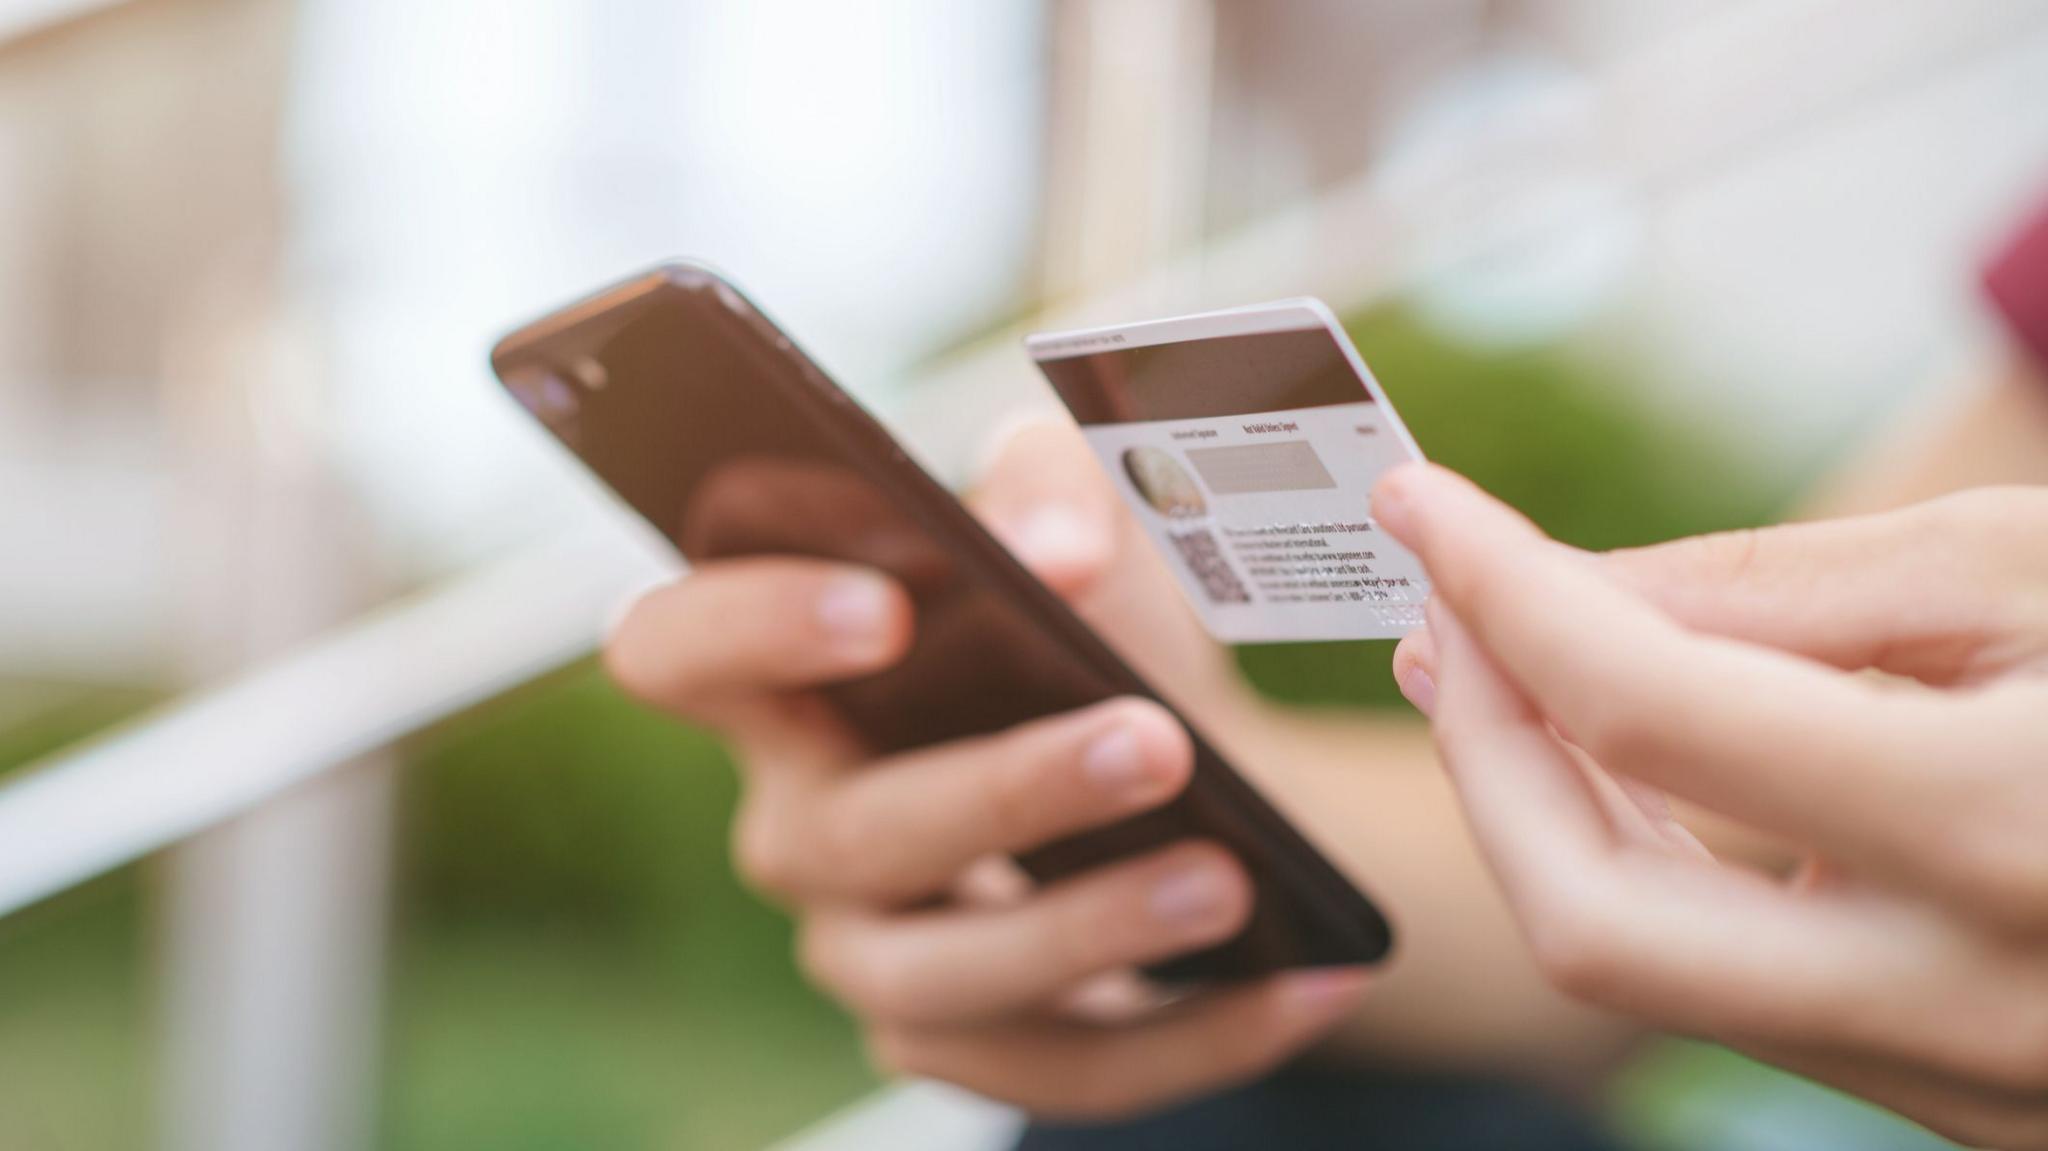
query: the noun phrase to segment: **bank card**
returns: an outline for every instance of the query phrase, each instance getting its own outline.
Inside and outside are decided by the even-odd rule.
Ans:
[[[1318,300],[1302,299],[1141,323],[1030,336],[1027,349],[1078,422],[1096,455],[1164,558],[1210,634],[1229,643],[1397,638],[1420,626],[1430,586],[1418,560],[1377,527],[1370,514],[1370,490],[1384,471],[1422,454],[1333,314]]]

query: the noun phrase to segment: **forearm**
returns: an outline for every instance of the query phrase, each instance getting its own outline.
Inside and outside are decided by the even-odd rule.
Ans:
[[[1473,845],[1424,725],[1399,719],[1328,715],[1273,709],[1234,748],[1280,806],[1391,912],[1398,934],[1395,958],[1367,1002],[1331,1044],[1334,1057],[1423,1068],[1488,1072],[1581,1083],[1625,1050],[1637,1031],[1616,1017],[1579,1006],[1552,990],[1532,962],[1503,900]]]

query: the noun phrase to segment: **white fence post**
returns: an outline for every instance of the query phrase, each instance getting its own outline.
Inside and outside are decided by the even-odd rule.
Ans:
[[[389,817],[396,763],[388,754],[360,759],[176,847],[166,862],[165,956],[166,1145],[173,1151],[351,1151],[372,1146],[389,868]]]

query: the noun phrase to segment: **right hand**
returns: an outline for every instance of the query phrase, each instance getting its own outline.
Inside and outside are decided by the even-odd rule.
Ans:
[[[1253,890],[1240,864],[1215,843],[1183,842],[1036,890],[1004,857],[1164,804],[1186,785],[1193,765],[1189,736],[1167,710],[1145,699],[1118,699],[991,735],[878,759],[866,751],[813,689],[890,666],[907,648],[912,624],[907,597],[877,572],[816,560],[765,556],[714,562],[640,600],[609,640],[605,662],[624,689],[666,712],[714,727],[730,740],[747,782],[733,841],[740,874],[797,916],[805,971],[860,1019],[876,1062],[891,1070],[945,1079],[1043,1115],[1085,1119],[1130,1114],[1255,1077],[1301,1049],[1352,1009],[1364,987],[1356,971],[1302,972],[1203,994],[1155,1010],[1145,1003],[1132,969],[1229,939],[1248,920]],[[1115,589],[1156,577],[1094,462],[1073,429],[1043,424],[1017,433],[978,491],[977,509],[1038,574],[1068,599],[1131,599]],[[1216,698],[1230,690],[1225,664],[1178,620],[1161,623],[1156,607],[1122,628],[1126,651],[1142,665],[1175,667],[1185,697]],[[1172,590],[1152,584],[1150,604],[1171,603]]]

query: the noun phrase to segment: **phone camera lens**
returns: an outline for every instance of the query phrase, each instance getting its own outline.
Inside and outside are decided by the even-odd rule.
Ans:
[[[595,392],[604,389],[609,381],[608,372],[603,363],[595,358],[586,356],[577,359],[569,367],[569,373],[584,390]]]
[[[574,387],[557,372],[544,367],[530,366],[517,369],[507,374],[506,382],[514,396],[535,416],[551,427],[573,420],[578,413],[580,403]]]

